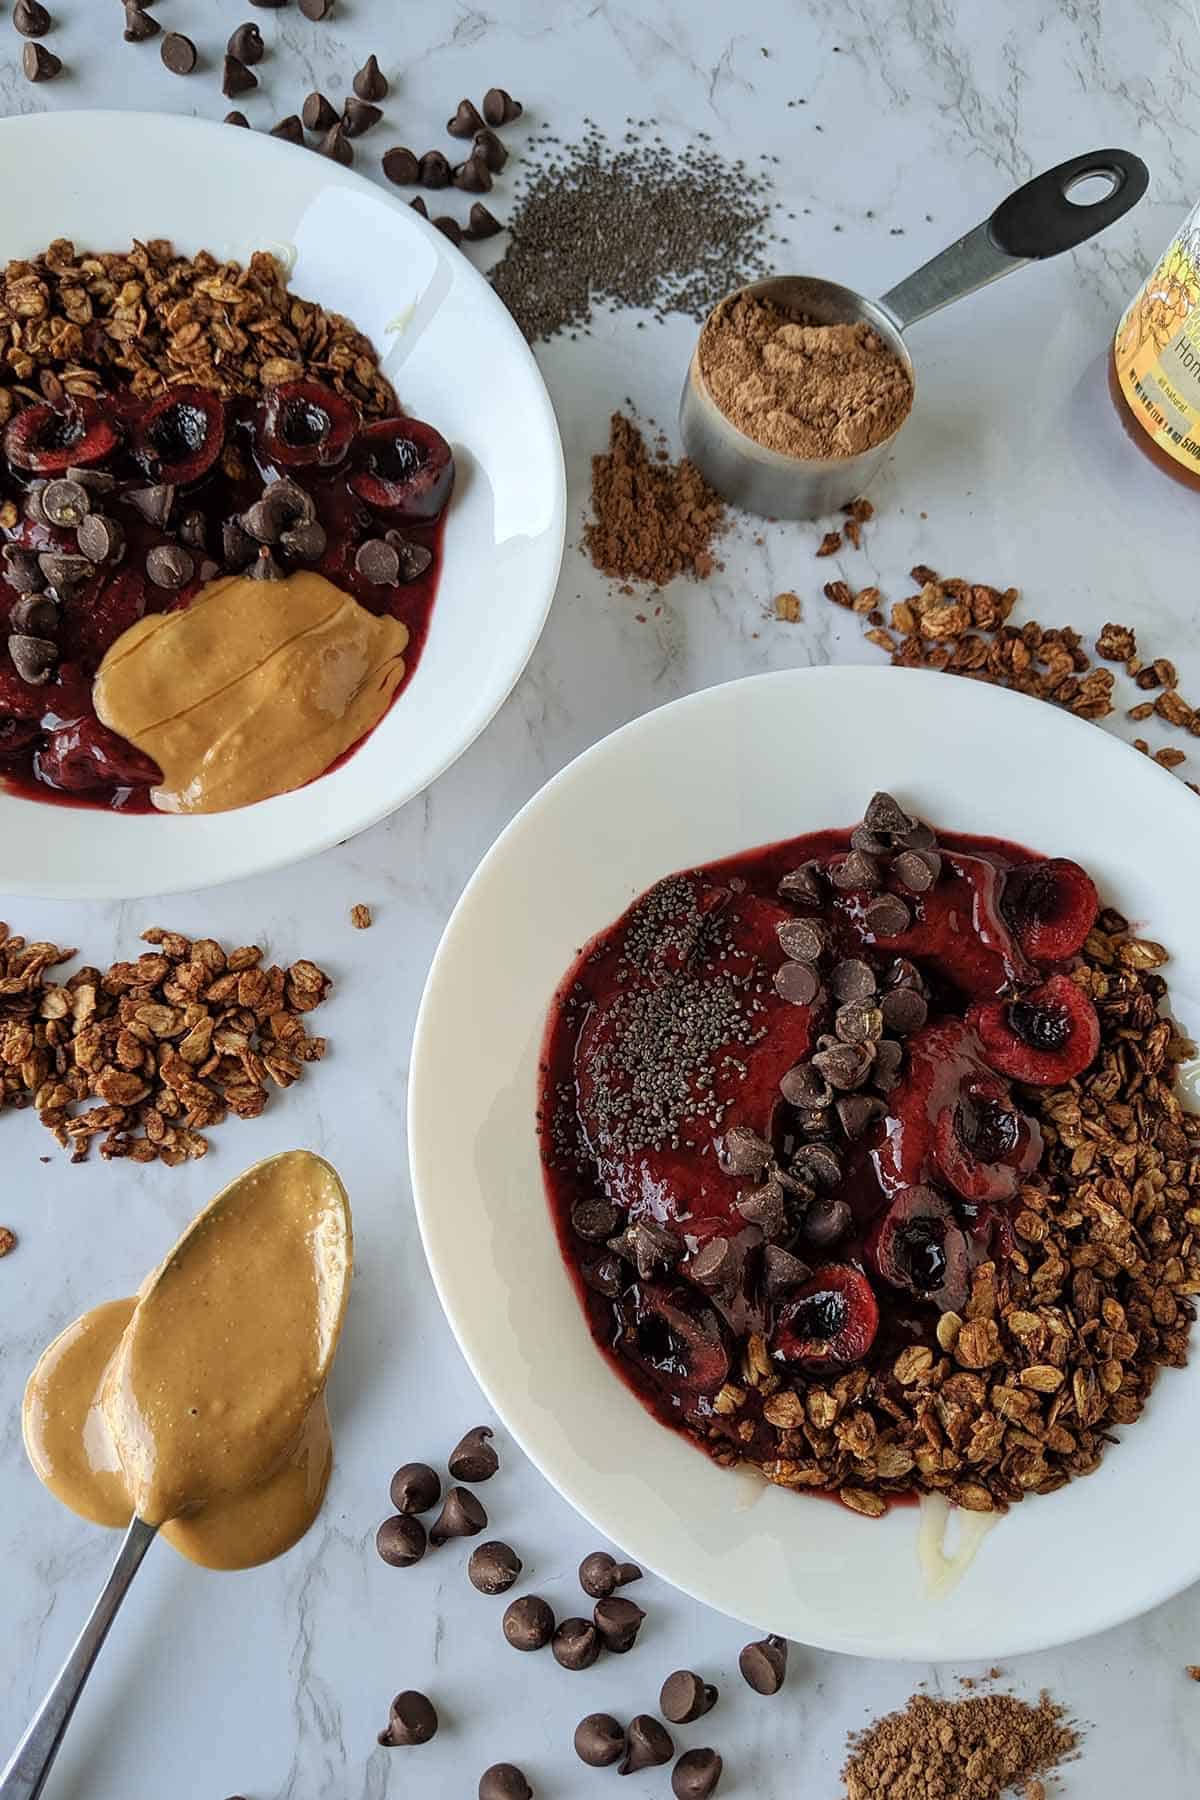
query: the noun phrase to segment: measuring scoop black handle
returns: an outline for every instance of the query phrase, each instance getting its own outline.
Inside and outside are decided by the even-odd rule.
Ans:
[[[986,228],[995,247],[1013,258],[1044,259],[1075,248],[1125,215],[1144,196],[1149,178],[1147,166],[1136,154],[1114,147],[1077,156],[1037,176],[1010,195],[993,211]],[[1114,184],[1102,198],[1090,203],[1077,203],[1068,197],[1070,189],[1089,177],[1108,177]]]

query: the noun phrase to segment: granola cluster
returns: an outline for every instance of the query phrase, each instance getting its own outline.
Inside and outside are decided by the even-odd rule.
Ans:
[[[207,1153],[206,1131],[228,1117],[254,1118],[266,1107],[272,1087],[288,1088],[326,1051],[326,1039],[308,1035],[303,1018],[327,997],[329,977],[311,961],[263,966],[263,949],[251,944],[227,951],[212,938],[194,939],[155,927],[142,935],[154,949],[105,970],[83,966],[61,984],[47,980],[47,972],[77,954],[47,942],[28,943],[0,923],[0,1107],[33,1105],[41,1122],[81,1162],[95,1140],[101,1156],[175,1165]]]
[[[252,396],[307,373],[352,399],[368,417],[394,414],[397,401],[369,339],[348,320],[288,292],[284,268],[271,253],[255,251],[246,267],[203,251],[192,257],[177,254],[170,240],[137,241],[127,253],[80,253],[71,241],[59,238],[35,259],[8,262],[0,289],[0,424],[27,402],[91,396],[107,382],[127,386],[143,400],[181,381],[214,388],[223,397]]]
[[[1003,1510],[1029,1493],[1049,1493],[1097,1467],[1115,1428],[1138,1418],[1162,1366],[1183,1366],[1200,1282],[1200,1115],[1186,1112],[1174,1088],[1178,1066],[1197,1052],[1159,1010],[1167,986],[1158,971],[1168,956],[1160,945],[1131,936],[1126,920],[1109,909],[1091,932],[1075,978],[1091,997],[1102,1025],[1102,1051],[1086,1074],[1062,1088],[1020,1088],[1021,1106],[1037,1116],[1046,1146],[1038,1174],[1023,1185],[1014,1218],[1014,1248],[1003,1272],[990,1262],[977,1268],[964,1313],[939,1318],[936,1347],[910,1345],[887,1370],[852,1369],[831,1382],[791,1376],[785,1388],[760,1337],[750,1338],[739,1375],[716,1396],[711,1454],[731,1466],[740,1459],[729,1425],[751,1398],[777,1433],[778,1455],[763,1465],[767,1478],[784,1487],[834,1489],[850,1509],[874,1518],[886,1511],[887,1497],[914,1488],[940,1491],[969,1511]],[[754,1406],[747,1408],[745,1441],[755,1436]]]

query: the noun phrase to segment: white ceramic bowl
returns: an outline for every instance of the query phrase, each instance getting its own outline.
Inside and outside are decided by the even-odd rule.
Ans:
[[[0,892],[51,897],[133,897],[194,889],[290,863],[361,831],[417,794],[468,747],[510,692],[536,644],[552,599],[561,560],[565,514],[565,482],[560,440],[548,395],[529,350],[504,306],[464,255],[399,199],[394,200],[349,170],[270,136],[181,117],[80,111],[0,120],[0,159],[11,171],[36,170],[36,205],[19,179],[0,188],[0,256],[32,254],[59,235],[96,250],[127,248],[132,238],[169,237],[182,249],[245,259],[255,248],[269,248],[292,262],[295,291],[350,316],[374,341],[406,410],[433,422],[454,445],[459,478],[446,529],[443,572],[427,643],[411,684],[364,746],[344,766],[304,789],[228,814],[182,818],[131,816],[43,805],[0,792]]]
[[[414,1043],[409,1122],[413,1180],[426,1251],[442,1301],[466,1358],[506,1424],[556,1487],[617,1545],[693,1595],[753,1624],[824,1648],[877,1656],[990,1659],[1069,1640],[1114,1624],[1173,1594],[1200,1576],[1200,1545],[1190,1503],[1200,1484],[1200,1365],[1162,1375],[1147,1412],[1092,1477],[1018,1507],[988,1535],[960,1585],[941,1600],[931,1597],[916,1558],[917,1511],[899,1508],[879,1523],[721,1470],[645,1412],[593,1345],[551,1229],[534,1132],[537,1060],[549,998],[580,946],[665,873],[788,836],[854,821],[874,788],[886,786],[940,827],[996,835],[1083,861],[1112,901],[1175,952],[1168,973],[1181,1022],[1200,1027],[1200,960],[1194,899],[1200,890],[1200,815],[1194,794],[1116,739],[1041,702],[929,673],[839,668],[768,674],[697,694],[638,720],[585,753],[534,798],[490,851],[456,908],[430,973]]]

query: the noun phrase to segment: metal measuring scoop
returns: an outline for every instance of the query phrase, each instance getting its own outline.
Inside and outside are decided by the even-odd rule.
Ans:
[[[1142,198],[1148,183],[1148,169],[1138,156],[1118,148],[1080,155],[1034,178],[1003,200],[990,217],[874,301],[838,283],[810,276],[777,276],[750,284],[725,297],[720,307],[741,295],[766,300],[814,325],[867,322],[904,366],[915,386],[913,362],[902,335],[913,323],[1023,266],[1073,249],[1126,214]],[[796,458],[763,446],[737,428],[717,406],[702,379],[698,349],[693,353],[681,400],[680,427],[683,450],[718,494],[746,510],[765,517],[807,519],[829,514],[861,493],[898,436],[905,421],[883,441],[856,455],[830,459]],[[1071,192],[1094,177],[1107,181],[1107,191],[1093,202],[1075,202]]]

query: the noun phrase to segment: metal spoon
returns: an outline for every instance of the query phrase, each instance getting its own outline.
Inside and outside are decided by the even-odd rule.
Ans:
[[[837,283],[815,277],[781,276],[755,282],[726,297],[722,306],[739,294],[766,299],[814,324],[868,322],[914,378],[913,363],[902,335],[913,323],[1029,263],[1075,248],[1128,212],[1145,193],[1148,168],[1135,154],[1118,149],[1105,149],[1075,157],[1034,178],[1003,200],[990,217],[874,301]],[[860,494],[903,428],[857,456],[823,460],[792,457],[763,446],[739,430],[716,405],[701,377],[698,347],[692,357],[681,400],[680,427],[684,450],[714,489],[735,504],[761,516],[804,519],[827,515]],[[1092,202],[1078,202],[1069,196],[1081,183],[1097,177],[1108,181],[1107,192]]]
[[[0,1800],[37,1800],[49,1774],[79,1698],[122,1601],[158,1529],[135,1517],[130,1523],[118,1555],[104,1587],[70,1653],[0,1775]]]

